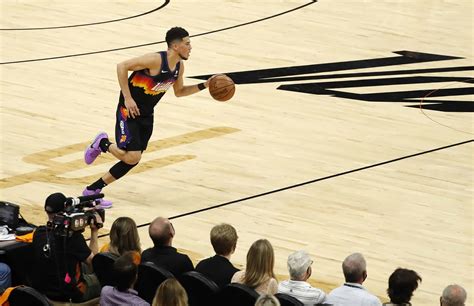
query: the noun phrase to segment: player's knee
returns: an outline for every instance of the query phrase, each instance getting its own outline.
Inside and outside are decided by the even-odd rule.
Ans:
[[[141,153],[129,153],[124,160],[124,162],[130,165],[135,165],[140,162],[141,158]]]

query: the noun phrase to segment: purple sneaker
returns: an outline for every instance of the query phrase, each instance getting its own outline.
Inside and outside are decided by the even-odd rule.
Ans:
[[[112,201],[106,200],[103,198],[101,198],[95,201],[99,204],[95,206],[97,207],[95,208],[102,209],[107,209],[112,207]],[[86,188],[85,188],[82,194],[84,195],[82,196],[87,196],[101,193],[101,189],[94,190],[90,190]]]
[[[100,132],[95,138],[91,145],[87,146],[87,147],[84,153],[84,160],[87,165],[92,164],[94,161],[102,152],[99,146],[101,140],[105,138],[108,138],[108,135],[104,132]]]

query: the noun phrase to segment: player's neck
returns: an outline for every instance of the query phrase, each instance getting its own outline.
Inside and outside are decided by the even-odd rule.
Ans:
[[[168,65],[171,70],[175,70],[175,68],[177,64],[181,59],[178,53],[173,50],[169,49],[168,48],[167,53]]]

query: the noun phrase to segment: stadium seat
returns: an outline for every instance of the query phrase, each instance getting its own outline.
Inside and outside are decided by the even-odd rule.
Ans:
[[[135,290],[137,290],[139,296],[146,301],[151,304],[155,295],[157,289],[162,282],[169,278],[174,278],[173,274],[167,270],[157,266],[151,262],[141,263],[138,267],[138,276],[137,281],[135,285]]]
[[[19,286],[12,290],[9,296],[8,301],[10,305],[34,306],[49,306],[51,305],[45,296],[33,288],[26,286]]]
[[[197,271],[191,271],[183,274],[178,278],[179,281],[186,291],[188,296],[189,304],[191,306],[208,306],[213,302],[211,302],[215,295],[219,290],[219,288],[216,283]]]
[[[244,285],[236,283],[231,283],[223,288],[218,292],[214,301],[214,305],[239,306],[254,306],[257,299],[260,295],[254,290]]]
[[[286,294],[280,293],[275,294],[275,296],[279,301],[281,306],[304,306],[304,303],[303,303],[294,297],[291,296]]]
[[[114,286],[114,280],[113,265],[118,256],[112,253],[106,252],[102,253],[98,253],[93,257],[92,261],[93,269],[102,287],[107,285]]]

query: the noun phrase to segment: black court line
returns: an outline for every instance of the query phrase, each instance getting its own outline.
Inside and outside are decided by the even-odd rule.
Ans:
[[[123,50],[136,48],[158,44],[166,42],[164,41],[160,41],[142,44],[124,47],[83,53],[66,55],[44,58],[21,60],[4,62],[0,62],[0,65],[16,64],[21,63],[34,62],[51,60],[83,56],[91,55],[110,52]],[[274,18],[300,9],[315,3],[318,1],[316,0],[311,0],[311,2],[305,4],[289,10],[273,15],[265,17],[255,20],[219,29],[192,35],[189,37],[197,37],[215,33],[232,29],[252,24]]]
[[[474,139],[470,139],[465,141],[429,150],[405,156],[358,168],[335,174],[319,178],[288,186],[258,194],[223,203],[204,208],[181,214],[169,217],[170,220],[192,215],[211,210],[238,203],[272,194],[307,185],[341,176],[368,169],[388,164],[422,155],[446,149],[462,145],[473,142]],[[150,222],[138,225],[137,228],[144,227],[150,225]],[[101,238],[106,236],[109,234],[103,234],[98,237]]]
[[[74,25],[58,26],[44,27],[40,27],[18,28],[0,28],[0,31],[20,31],[39,30],[62,29],[66,28],[81,27],[96,25],[110,23],[112,23],[139,17],[152,13],[159,10],[169,4],[170,0],[165,0],[165,3],[158,7],[149,11],[140,14],[122,18],[110,20],[91,23],[80,24]]]

